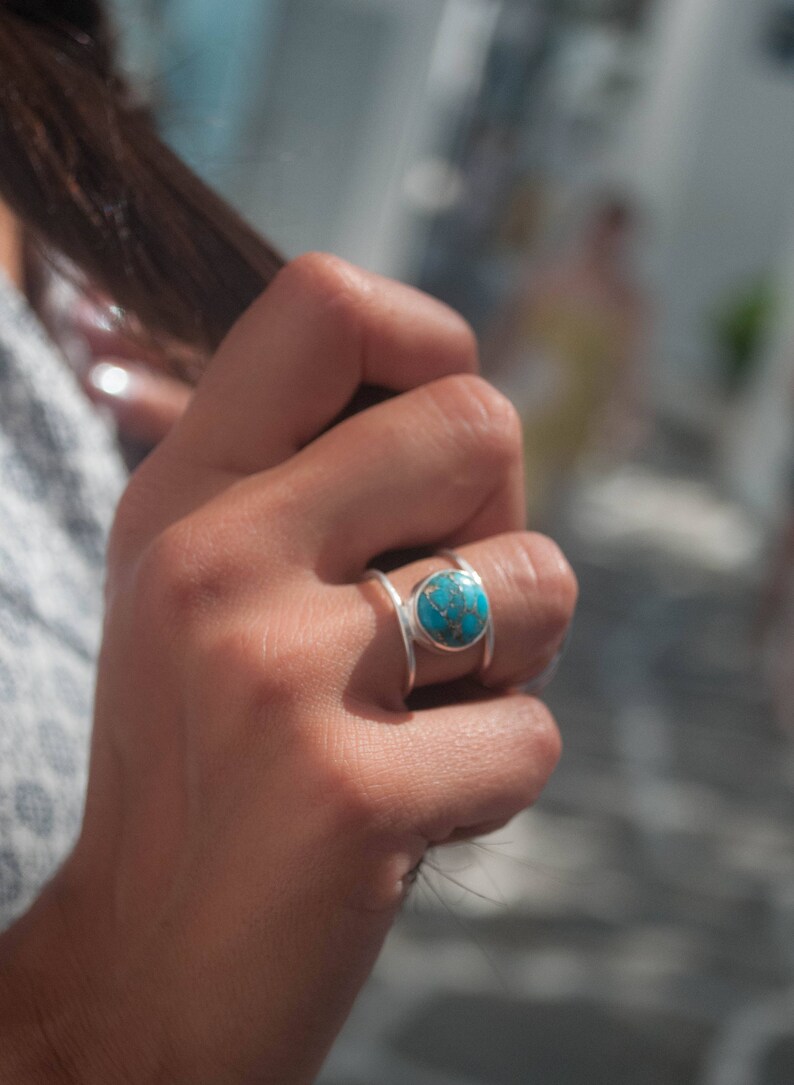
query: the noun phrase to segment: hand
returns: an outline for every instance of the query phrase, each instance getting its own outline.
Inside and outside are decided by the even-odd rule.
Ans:
[[[545,707],[514,689],[543,668],[564,638],[576,592],[573,574],[552,542],[525,532],[519,423],[509,403],[477,377],[473,336],[457,315],[413,290],[358,271],[330,257],[308,256],[291,263],[230,332],[181,420],[134,476],[119,510],[110,549],[105,636],[100,667],[85,826],[73,857],[12,936],[3,983],[42,1031],[68,1080],[84,1082],[311,1082],[381,946],[405,893],[406,880],[428,847],[495,828],[536,799],[558,758],[559,735]],[[482,574],[494,607],[497,646],[487,690],[463,679],[478,666],[478,650],[451,658],[418,651],[418,703],[430,684],[446,683],[447,695],[430,708],[396,706],[406,667],[396,619],[378,584],[360,580],[374,558],[388,550],[457,546]],[[402,394],[328,428],[363,384],[387,387]],[[448,564],[432,558],[395,571],[392,579],[404,595],[429,570]]]

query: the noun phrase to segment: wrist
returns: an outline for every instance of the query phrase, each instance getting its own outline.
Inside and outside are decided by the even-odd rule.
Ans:
[[[110,991],[100,992],[92,982],[70,927],[56,886],[50,885],[25,916],[0,937],[0,1085],[106,1085],[107,1081],[122,1082],[147,1079],[137,1075],[139,1066],[134,1057],[132,1037],[122,1026]],[[120,1040],[131,1049],[122,1051]]]

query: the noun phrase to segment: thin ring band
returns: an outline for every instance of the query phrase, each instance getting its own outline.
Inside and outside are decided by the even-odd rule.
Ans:
[[[413,637],[409,622],[402,599],[389,578],[381,570],[371,569],[365,573],[365,580],[374,580],[379,582],[387,593],[392,603],[398,619],[398,623],[405,651],[407,672],[403,695],[406,699],[415,687],[417,668]]]
[[[523,687],[523,691],[530,695],[539,695],[548,687],[555,678],[566,655],[571,635],[570,629],[563,642],[555,655],[542,671],[536,675]]]

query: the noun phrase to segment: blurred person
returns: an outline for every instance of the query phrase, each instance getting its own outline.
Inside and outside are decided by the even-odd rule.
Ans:
[[[794,506],[790,505],[780,537],[772,556],[755,625],[755,633],[762,652],[767,687],[775,720],[784,732],[794,735],[794,691],[791,680],[791,633],[794,626]]]
[[[563,640],[575,600],[574,577],[553,542],[525,532],[520,431],[510,403],[477,377],[473,336],[458,315],[417,292],[321,254],[283,262],[161,143],[116,69],[107,26],[98,0],[2,0],[0,14],[0,920],[0,1081],[29,1082],[310,1082],[370,969],[427,848],[496,828],[535,799],[557,760],[560,739],[546,708],[518,688],[547,666]],[[95,346],[97,356],[129,355],[198,386],[190,397],[176,383],[151,399],[160,422],[141,436],[156,447],[128,481],[109,431],[44,327],[53,266],[75,282],[90,306],[109,298],[113,319],[89,314],[87,325],[117,322],[122,340]],[[86,379],[105,400],[123,399],[128,358],[118,371]],[[64,346],[87,322],[56,320]],[[357,413],[365,386],[391,393]],[[96,675],[96,648],[103,607],[104,630]]]
[[[791,648],[794,625],[794,449],[792,449],[787,464],[785,489],[777,535],[772,546],[754,625],[755,640],[761,652],[768,693],[775,720],[785,733],[794,735],[794,691],[791,680]],[[790,389],[790,402],[794,407],[794,382]]]
[[[601,197],[585,228],[568,251],[531,272],[496,321],[488,352],[489,374],[517,405],[524,424],[528,493],[533,507],[540,508],[586,456],[614,457],[634,447],[642,435],[642,393],[638,370],[648,310],[629,265],[629,251],[636,227],[636,214],[628,202],[616,196]]]

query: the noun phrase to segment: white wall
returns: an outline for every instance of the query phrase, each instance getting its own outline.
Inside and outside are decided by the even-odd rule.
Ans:
[[[794,73],[781,71],[764,53],[764,36],[771,0],[661,0],[653,29],[651,76],[625,140],[621,168],[647,205],[653,237],[651,277],[655,284],[658,332],[653,350],[658,395],[670,408],[695,414],[709,399],[715,373],[714,349],[707,323],[716,303],[757,276],[774,271],[780,260],[794,179]]]
[[[285,7],[270,77],[260,91],[261,123],[248,135],[247,154],[256,162],[241,202],[255,223],[293,254],[309,249],[328,249],[379,270],[390,270],[388,247],[391,221],[402,175],[402,163],[421,115],[425,84],[445,0],[322,0],[289,0]]]
[[[405,191],[405,177],[424,163],[438,144],[438,126],[450,122],[449,114],[476,85],[501,4],[499,0],[111,0],[123,29],[131,67],[153,91],[164,133],[178,151],[289,256],[310,249],[326,249],[386,274],[409,278],[421,249],[424,223]]]
[[[485,49],[498,5],[492,0],[307,0],[289,0],[284,6],[270,77],[262,89],[261,124],[249,133],[247,149],[258,163],[239,201],[252,219],[291,255],[309,249],[328,249],[364,266],[396,277],[409,277],[422,238],[404,190],[405,175],[428,153],[439,114],[446,108],[443,92],[449,81],[447,44],[458,49],[453,65],[464,76],[477,65],[477,49]]]
[[[719,446],[719,463],[726,489],[759,515],[764,523],[777,525],[790,510],[794,480],[794,303],[785,304],[779,306],[776,326],[761,357],[759,367],[751,386],[724,423]],[[789,215],[788,241],[780,269],[779,296],[783,299],[794,299],[794,212]]]

